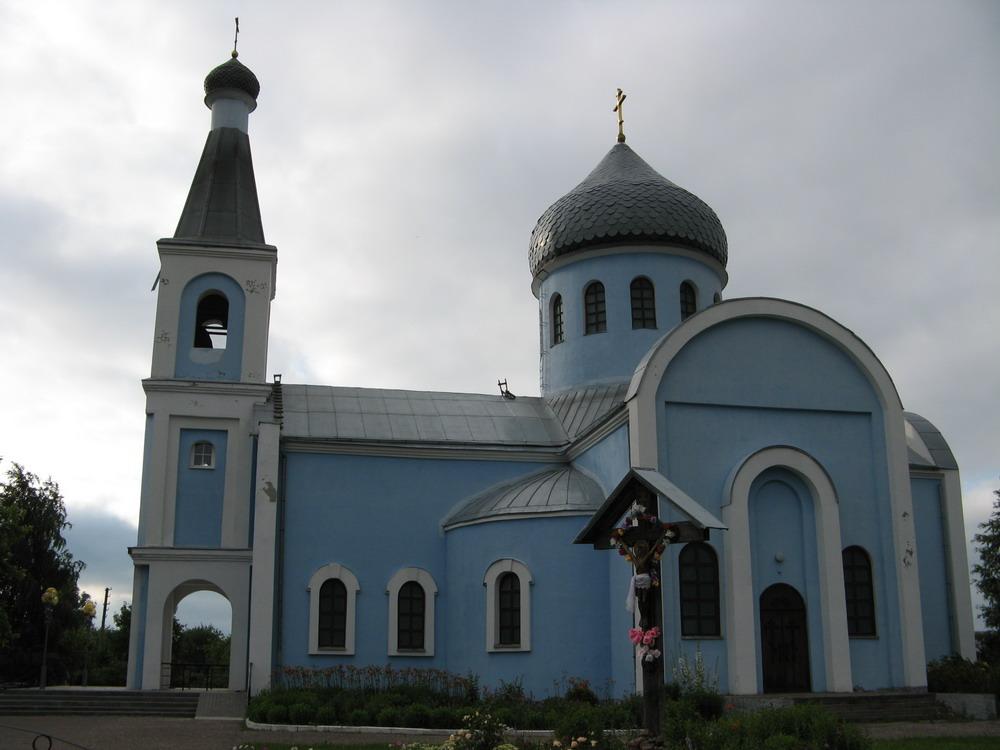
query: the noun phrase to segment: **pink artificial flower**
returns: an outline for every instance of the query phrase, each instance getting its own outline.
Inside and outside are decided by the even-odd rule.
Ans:
[[[642,643],[647,646],[651,646],[655,641],[656,635],[653,629],[644,632],[642,638]]]
[[[644,635],[642,629],[633,627],[629,631],[629,638],[631,642],[635,645],[639,645],[644,639]]]

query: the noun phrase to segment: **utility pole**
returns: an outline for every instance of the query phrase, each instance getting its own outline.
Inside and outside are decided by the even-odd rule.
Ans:
[[[102,615],[101,625],[100,629],[102,632],[105,630],[106,618],[109,600],[109,594],[112,587],[105,587],[104,597]]]

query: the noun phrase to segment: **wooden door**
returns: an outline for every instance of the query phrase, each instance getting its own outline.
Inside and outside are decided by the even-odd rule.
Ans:
[[[806,692],[810,690],[810,675],[806,611],[803,599],[794,588],[786,584],[774,584],[764,591],[760,598],[760,626],[764,692]]]

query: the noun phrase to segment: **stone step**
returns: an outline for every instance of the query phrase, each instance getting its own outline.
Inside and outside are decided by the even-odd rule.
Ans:
[[[0,693],[0,715],[125,715],[150,716],[193,717],[197,709],[200,693],[175,693],[154,691],[94,690],[10,690]]]

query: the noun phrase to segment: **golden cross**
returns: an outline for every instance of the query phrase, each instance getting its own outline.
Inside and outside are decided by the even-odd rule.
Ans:
[[[234,44],[234,48],[232,52],[232,58],[238,58],[237,45],[239,30],[239,21],[238,17],[235,17],[235,27]]]
[[[616,98],[616,104],[612,111],[617,113],[618,117],[618,130],[617,142],[622,143],[626,141],[623,129],[623,103],[627,96],[623,93],[622,89],[618,88]]]

